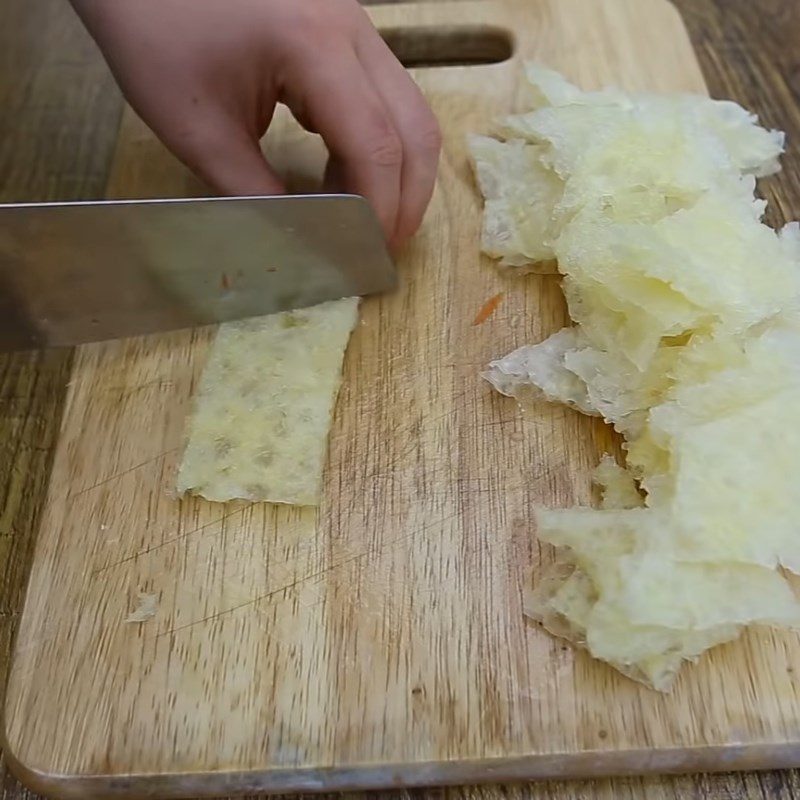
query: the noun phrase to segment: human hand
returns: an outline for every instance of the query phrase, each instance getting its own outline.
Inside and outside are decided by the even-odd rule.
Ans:
[[[259,143],[271,120],[277,103],[283,101],[306,128],[321,135],[331,155],[325,178],[338,190],[361,194],[370,201],[391,244],[398,245],[418,229],[433,190],[440,146],[439,126],[420,91],[385,44],[356,0],[71,0],[98,43],[128,101],[171,151],[220,193],[231,195],[281,194],[282,184],[263,156]]]

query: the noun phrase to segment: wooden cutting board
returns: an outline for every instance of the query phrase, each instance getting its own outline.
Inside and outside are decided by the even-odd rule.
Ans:
[[[446,143],[439,184],[423,230],[401,260],[402,287],[395,295],[366,301],[346,359],[345,376],[332,433],[324,502],[318,512],[240,503],[224,506],[170,497],[188,404],[208,350],[208,331],[81,347],[77,354],[8,691],[5,722],[8,752],[23,780],[42,792],[75,797],[183,796],[708,769],[749,769],[800,764],[800,639],[794,634],[757,630],[686,669],[671,696],[657,695],[557,641],[523,619],[520,597],[530,566],[552,556],[534,543],[533,508],[589,501],[589,470],[613,443],[603,425],[555,406],[524,417],[513,401],[494,395],[477,374],[489,359],[550,334],[566,321],[558,283],[553,278],[505,279],[479,253],[480,204],[465,156],[465,133],[486,130],[492,118],[520,107],[522,59],[532,58],[557,68],[587,88],[614,82],[631,89],[703,90],[703,82],[678,14],[663,0],[507,0],[503,2],[378,8],[374,19],[403,46],[461,47],[461,52],[491,50],[508,35],[516,44],[514,59],[494,65],[416,70],[415,74],[442,121]],[[109,196],[197,194],[199,187],[129,112],[123,122]],[[269,150],[297,178],[320,167],[319,145],[281,119]],[[158,596],[157,614],[142,624],[124,623],[141,592]],[[484,300],[506,291],[500,310],[481,327],[471,324]]]

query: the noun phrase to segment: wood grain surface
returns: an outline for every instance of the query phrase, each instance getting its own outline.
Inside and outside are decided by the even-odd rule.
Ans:
[[[789,50],[797,9],[790,3],[760,3],[750,8],[738,3],[726,3],[724,17],[713,4],[683,3],[695,41],[715,93],[728,94],[764,113],[767,121],[797,131],[797,49]],[[2,397],[15,399],[13,410],[11,404],[0,409],[8,452],[16,455],[0,462],[10,477],[3,485],[8,487],[2,517],[4,538],[14,532],[14,546],[9,551],[4,583],[10,616],[1,618],[5,629],[11,631],[19,601],[18,595],[27,562],[25,544],[35,527],[39,493],[46,472],[49,448],[58,410],[51,399],[65,378],[45,359],[17,360],[8,358]],[[791,797],[797,794],[797,781],[791,772],[760,775],[612,781],[579,784],[540,784],[535,787],[436,791],[430,796],[467,797],[660,797],[694,796],[717,797]],[[772,185],[781,210],[799,203],[796,145],[788,158],[783,176]],[[30,97],[30,84],[23,81],[19,90],[20,108],[35,129],[45,131],[52,122]],[[45,27],[55,46],[64,43],[63,30],[69,30],[68,18],[62,26]],[[73,185],[66,178],[59,188],[58,164],[53,196],[72,196]],[[26,447],[41,449],[38,463],[24,461]],[[102,74],[95,61],[87,57],[85,74]],[[4,792],[9,797],[24,796],[10,781]],[[22,59],[12,69],[36,71],[36,67]],[[2,9],[3,21],[14,11],[14,2]],[[65,160],[59,167],[65,175],[73,165]],[[13,197],[25,196],[26,180]],[[88,183],[85,196],[97,195]],[[59,11],[52,3],[51,15],[57,18]],[[773,45],[766,56],[765,42]],[[0,160],[7,171],[9,162]],[[388,796],[409,796],[406,792]]]

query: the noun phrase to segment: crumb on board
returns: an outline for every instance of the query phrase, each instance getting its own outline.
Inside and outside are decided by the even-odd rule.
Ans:
[[[158,595],[139,592],[137,597],[138,603],[136,607],[124,621],[126,623],[142,623],[147,621],[154,617],[158,608]]]
[[[494,295],[485,302],[479,311],[472,323],[473,326],[477,326],[482,324],[488,320],[494,313],[502,301],[504,293],[501,292]]]

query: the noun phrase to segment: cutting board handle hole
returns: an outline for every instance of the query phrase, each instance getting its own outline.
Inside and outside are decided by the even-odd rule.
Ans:
[[[421,68],[482,65],[500,63],[512,58],[514,51],[514,39],[511,32],[502,28],[483,25],[453,25],[444,27],[386,28],[380,30],[381,35],[395,55],[406,68]]]

